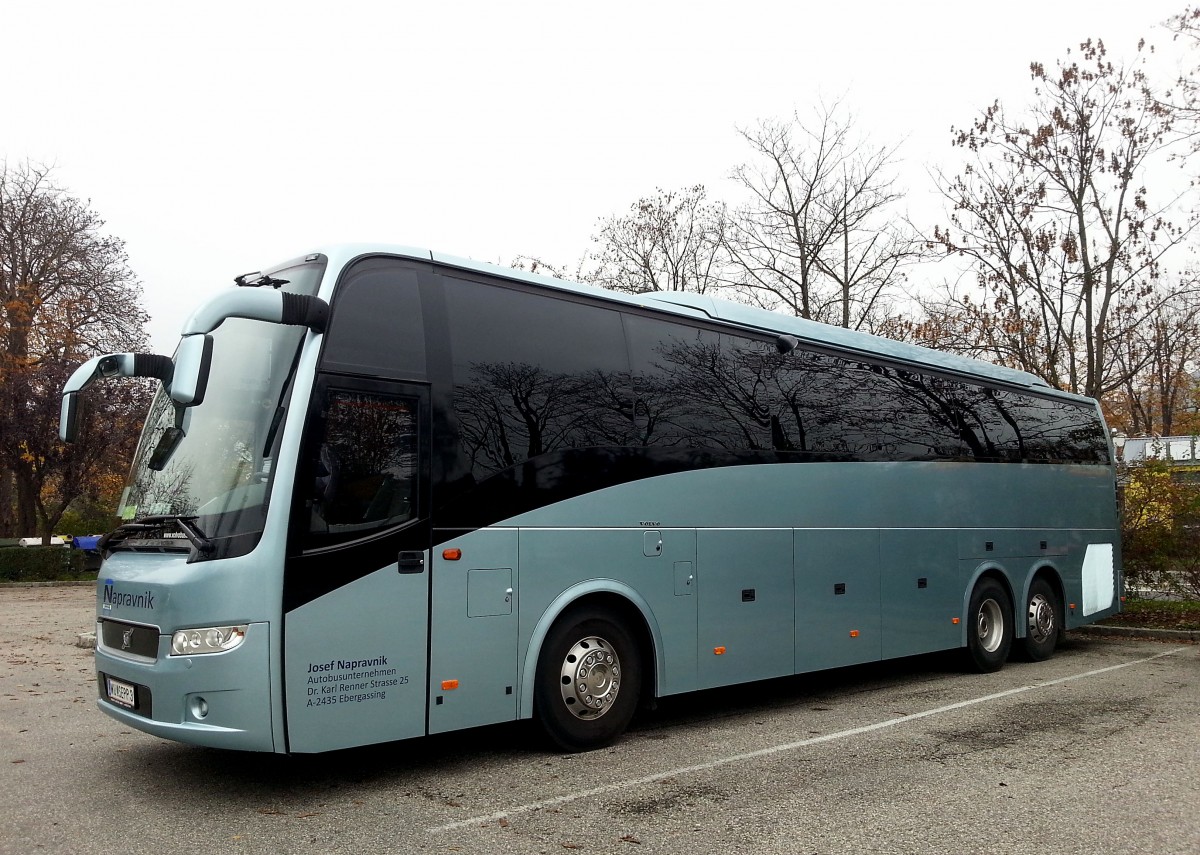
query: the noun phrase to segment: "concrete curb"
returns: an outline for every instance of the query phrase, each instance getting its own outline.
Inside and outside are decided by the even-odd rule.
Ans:
[[[1070,632],[1098,636],[1149,639],[1174,642],[1200,642],[1200,631],[1190,630],[1176,630],[1107,625],[1100,625],[1096,624],[1073,628]]]

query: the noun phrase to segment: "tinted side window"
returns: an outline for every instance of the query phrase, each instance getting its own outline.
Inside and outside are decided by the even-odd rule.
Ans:
[[[972,456],[979,460],[1007,462],[1019,462],[1024,458],[1017,426],[1010,411],[1001,401],[1002,394],[993,389],[971,384],[959,383],[955,402],[960,412],[964,426],[972,439],[971,446]]]
[[[641,444],[663,447],[745,451],[805,452],[854,459],[877,459],[894,451],[901,438],[920,445],[919,457],[929,457],[931,445],[945,454],[958,434],[951,428],[927,425],[909,412],[899,424],[892,424],[912,393],[883,368],[802,349],[781,356],[773,343],[631,316],[627,321],[637,402],[635,420]],[[891,430],[890,445],[884,446],[885,425]]]
[[[549,295],[444,277],[453,364],[453,406],[467,463],[477,482],[540,455],[574,449],[621,446],[629,444],[631,397],[628,387],[628,363],[620,316],[616,311]]]
[[[767,385],[778,366],[756,342],[711,331],[631,315],[627,319],[634,389],[636,394],[635,423],[638,445],[682,449],[757,450],[772,448],[770,397]]]
[[[326,395],[317,425],[314,497],[311,532],[337,534],[365,531],[403,523],[417,516],[418,477],[417,438],[418,400],[409,398],[354,391],[330,390]]]
[[[1021,459],[1036,462],[1061,462],[1108,463],[1107,440],[1101,423],[1092,409],[1072,402],[1041,398],[1005,391],[996,394],[997,406],[1014,427],[1016,450]]]
[[[964,427],[954,401],[957,384],[939,377],[875,364],[852,364],[842,373],[846,382],[845,399],[857,403],[849,412],[857,420],[870,425],[878,443],[871,457],[883,460],[923,460],[960,458],[971,444],[972,436]]]
[[[795,350],[781,357],[780,367],[771,384],[777,437],[787,449],[861,459],[870,458],[878,448],[878,392],[869,366],[849,362],[842,358],[804,350]]]
[[[327,367],[344,372],[420,380],[425,378],[425,341],[417,270],[394,259],[372,258],[356,263],[339,283],[332,305],[331,327],[327,334],[323,359]]]

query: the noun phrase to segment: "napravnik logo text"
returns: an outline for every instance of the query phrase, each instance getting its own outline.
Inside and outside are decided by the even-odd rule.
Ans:
[[[122,607],[154,609],[155,595],[149,590],[137,593],[117,591],[112,580],[105,580],[102,597],[102,601],[105,609],[111,609],[115,607]]]

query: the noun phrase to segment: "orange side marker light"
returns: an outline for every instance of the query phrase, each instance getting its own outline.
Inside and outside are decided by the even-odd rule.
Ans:
[[[851,638],[855,638],[859,637],[859,633],[860,634],[858,630],[850,630],[849,634]]]
[[[461,559],[462,555],[462,550],[457,548],[448,548],[443,550],[442,556],[444,560],[453,561],[457,561]]]
[[[961,622],[959,617],[953,617],[952,619],[952,623],[953,625],[957,625]]]
[[[456,678],[451,680],[442,680],[441,687],[443,691],[451,691],[457,689],[459,686],[459,682]]]
[[[726,647],[722,646],[718,646],[720,647],[715,647],[713,651],[716,656],[724,655],[726,652]]]

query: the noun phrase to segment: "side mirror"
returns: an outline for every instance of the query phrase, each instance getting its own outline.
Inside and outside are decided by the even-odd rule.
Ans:
[[[105,378],[123,376],[134,376],[139,358],[143,360],[143,367],[149,364],[145,362],[148,355],[128,353],[119,353],[94,357],[78,367],[64,386],[60,417],[59,437],[66,442],[72,442],[77,438],[79,417],[78,394],[98,378]],[[167,359],[164,357],[149,357],[153,359]],[[155,368],[161,367],[155,362]],[[168,367],[170,362],[166,360]]]
[[[78,392],[63,393],[60,414],[59,438],[63,441],[69,443],[73,442],[77,439],[79,418],[78,405]]]
[[[211,367],[213,347],[213,340],[210,334],[183,336],[175,355],[173,376],[169,388],[172,401],[183,406],[194,406],[203,402]]]
[[[127,377],[150,377],[159,379],[165,386],[170,387],[174,371],[174,365],[169,357],[152,354],[118,353],[94,357],[78,367],[64,386],[60,417],[59,438],[66,442],[73,442],[77,438],[79,417],[78,395],[98,378]]]

